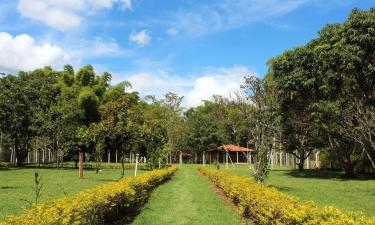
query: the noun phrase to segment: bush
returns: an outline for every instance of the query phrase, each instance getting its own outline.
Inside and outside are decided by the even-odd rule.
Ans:
[[[369,218],[365,216],[360,212],[352,212],[344,213],[334,207],[328,206],[319,209],[313,202],[301,202],[296,198],[282,193],[274,188],[265,186],[255,182],[250,178],[234,175],[226,171],[209,169],[202,167],[198,167],[199,171],[210,178],[217,186],[221,188],[224,192],[233,202],[238,208],[242,216],[252,220],[256,224],[278,224],[295,225],[299,224],[320,225],[342,224],[351,225],[366,225],[375,224],[375,218]]]
[[[113,182],[102,185],[95,188],[82,191],[75,195],[57,199],[53,201],[35,205],[20,216],[12,216],[4,222],[0,222],[1,225],[10,224],[26,224],[30,225],[49,224],[106,224],[124,217],[128,217],[134,215],[147,200],[152,190],[159,185],[169,179],[176,170],[176,167],[171,167],[166,169],[156,170],[133,177],[127,177],[117,182]]]

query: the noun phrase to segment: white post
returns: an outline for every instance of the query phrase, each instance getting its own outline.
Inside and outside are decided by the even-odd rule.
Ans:
[[[147,163],[147,160],[145,155],[144,159],[144,163]]]
[[[179,164],[181,168],[182,166],[182,151],[180,151],[179,160]]]
[[[108,151],[108,165],[110,162],[110,151]]]
[[[280,161],[279,162],[281,168],[282,165],[282,152],[278,153],[280,154]]]
[[[239,163],[238,158],[238,152],[236,152],[236,157],[237,165]]]
[[[309,157],[307,157],[306,160],[306,168],[309,169]]]
[[[320,163],[319,156],[319,151],[317,151],[315,155],[315,162],[316,168],[320,168],[320,164],[319,161]]]
[[[205,165],[205,152],[203,152],[203,161],[202,159],[203,163],[202,161],[204,167]]]
[[[30,152],[28,152],[27,157],[27,162],[30,163]]]
[[[51,149],[47,150],[49,151],[48,162],[49,164],[51,161]]]
[[[159,166],[158,164],[160,170],[161,166],[161,159],[159,157],[158,162]]]
[[[135,165],[135,171],[134,176],[137,176],[137,171],[138,159],[139,155],[137,152],[136,156]]]
[[[115,155],[116,153],[116,158],[115,156],[116,160],[116,165],[118,162],[118,152],[117,149]]]

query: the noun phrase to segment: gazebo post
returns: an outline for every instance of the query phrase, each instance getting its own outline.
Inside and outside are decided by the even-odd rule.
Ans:
[[[228,152],[226,152],[226,169],[228,169]]]
[[[238,150],[236,153],[236,157],[237,165],[239,163],[238,158]]]

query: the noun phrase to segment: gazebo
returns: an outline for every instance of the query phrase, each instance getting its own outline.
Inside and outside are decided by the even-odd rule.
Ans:
[[[208,150],[208,159],[209,163],[211,163],[215,161],[223,163],[226,163],[227,160],[229,160],[233,163],[250,163],[252,162],[251,157],[252,159],[251,155],[254,151],[255,150],[243,147],[230,144],[226,145],[222,145],[210,150]]]

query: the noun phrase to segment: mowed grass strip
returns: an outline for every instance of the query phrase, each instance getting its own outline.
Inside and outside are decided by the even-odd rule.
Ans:
[[[177,224],[202,225],[200,224],[224,225],[239,224],[240,218],[233,209],[229,208],[223,200],[214,192],[212,187],[207,178],[197,173],[195,165],[185,165],[176,172],[174,177],[167,183],[159,187],[155,190],[146,206],[131,224],[138,225],[150,224],[154,225]]]
[[[363,175],[353,179],[347,179],[343,177],[343,173],[334,171],[318,170],[309,169],[301,173],[299,171],[288,168],[277,168],[271,171],[269,177],[266,181],[266,184],[276,187],[280,191],[297,197],[302,200],[312,200],[319,206],[323,206],[330,205],[345,211],[361,211],[369,216],[375,216],[375,175]],[[229,170],[239,175],[246,176],[250,176],[249,166],[245,164],[238,165],[235,165],[235,169],[230,165]],[[221,165],[221,169],[225,169],[225,165]],[[208,166],[214,168],[213,164]]]
[[[39,171],[43,185],[40,200],[43,201],[48,201],[61,196],[75,194],[82,190],[95,187],[100,184],[113,181],[120,179],[121,174],[121,170],[104,170],[100,173],[96,174],[95,170],[84,170],[84,179],[80,180],[78,177],[78,170],[72,169],[51,169],[39,169]],[[23,168],[21,169],[10,169],[8,170],[0,169],[0,220],[4,220],[8,215],[17,215],[22,213],[24,207],[30,207],[35,200],[35,195],[34,172],[37,169]],[[133,170],[125,170],[125,176],[133,176],[134,172]],[[142,173],[146,171],[140,170],[139,173]]]

